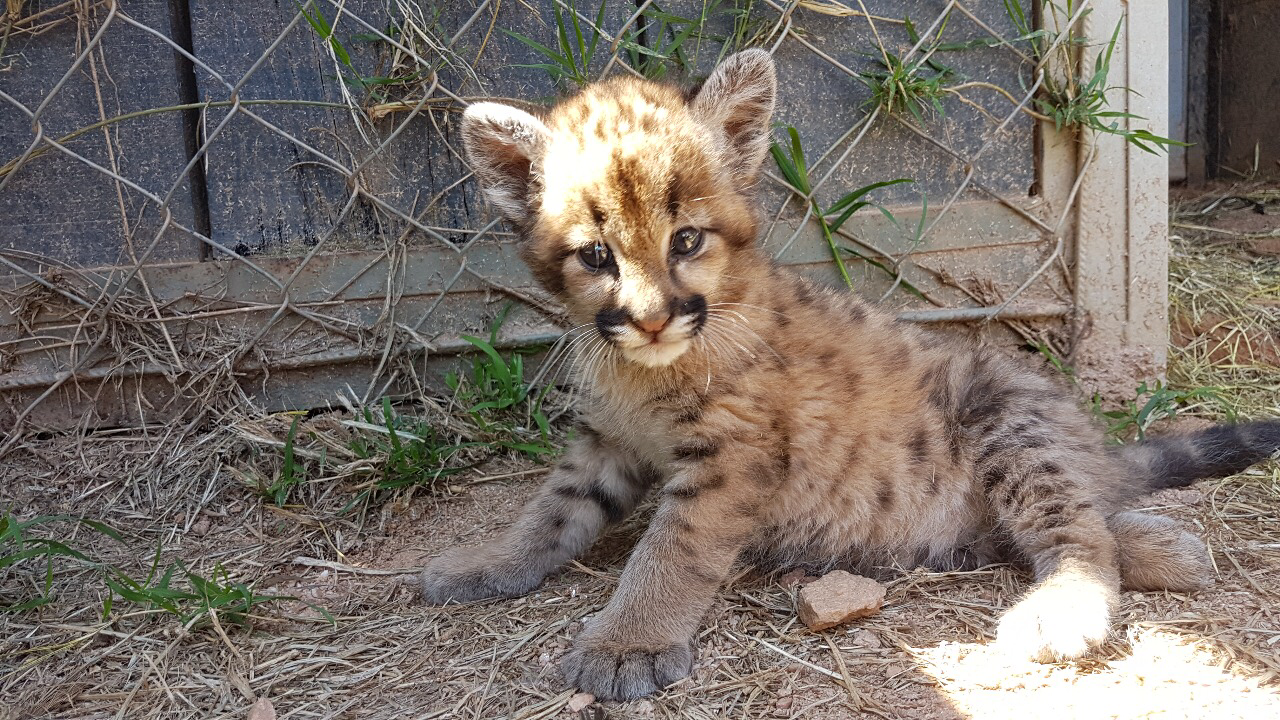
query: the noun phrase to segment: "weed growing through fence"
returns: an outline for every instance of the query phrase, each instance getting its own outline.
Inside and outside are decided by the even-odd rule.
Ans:
[[[696,64],[696,49],[691,58],[684,45],[691,39],[699,39],[709,14],[714,12],[719,2],[703,7],[700,18],[687,18],[664,11],[655,2],[643,11],[641,27],[630,29],[623,35],[624,40],[621,44],[632,67],[649,79],[660,79],[666,75],[670,66],[675,65],[680,71],[690,71]],[[649,42],[656,37],[651,48]]]
[[[938,117],[946,114],[940,99],[949,94],[960,96],[960,89],[975,85],[996,88],[988,83],[969,83],[950,85],[962,76],[956,69],[938,59],[938,53],[970,50],[998,45],[1000,41],[990,37],[980,37],[958,42],[942,42],[942,36],[946,29],[950,16],[949,11],[937,30],[927,42],[922,42],[922,37],[909,17],[904,18],[903,25],[912,44],[921,46],[915,60],[908,61],[882,46],[872,56],[880,68],[859,73],[859,78],[872,92],[867,104],[891,113],[907,111],[919,123],[924,123],[926,111],[932,110]]]
[[[335,35],[331,24],[314,4],[313,0],[308,0],[306,6],[295,2],[299,11],[320,39],[328,45],[334,56],[345,70],[342,79],[349,84],[364,87],[364,79],[354,66],[350,54],[346,48]]]
[[[762,40],[768,21],[766,17],[755,14],[756,6],[755,0],[734,0],[733,8],[727,8],[723,11],[732,18],[732,26],[729,35],[722,39],[723,44],[717,59],[717,63],[730,53],[758,45]]]
[[[707,40],[721,43],[718,59],[733,51],[749,46],[757,35],[761,20],[752,15],[753,0],[734,0],[732,8],[723,0],[713,0],[703,4],[697,16],[687,17],[664,10],[658,3],[651,3],[642,11],[638,26],[626,28],[616,40],[618,49],[637,72],[650,79],[664,78],[672,67],[683,73],[696,72],[702,41]],[[579,16],[576,2],[555,1],[553,8],[556,39],[554,48],[513,30],[503,31],[536,52],[547,62],[519,66],[545,70],[554,82],[567,80],[580,87],[592,81],[591,67],[598,51],[607,0],[602,0],[591,23],[586,23]],[[729,36],[709,36],[706,31],[709,20],[718,15],[729,15],[733,21]]]
[[[941,37],[948,23],[944,20],[932,38],[913,59],[908,61],[881,45],[876,53],[870,54],[880,68],[859,73],[858,77],[872,92],[866,104],[879,107],[889,113],[906,112],[923,124],[925,112],[931,109],[939,116],[946,114],[940,99],[952,90],[945,85],[959,74],[954,69],[941,63],[934,55],[939,51],[966,49],[986,42],[941,44]],[[921,39],[913,23],[907,17],[903,22],[912,44],[919,44]]]
[[[1033,101],[1042,118],[1053,121],[1056,128],[1078,127],[1100,133],[1117,135],[1146,152],[1154,153],[1171,145],[1187,146],[1179,141],[1156,135],[1145,129],[1129,129],[1121,125],[1122,120],[1142,120],[1141,115],[1107,110],[1107,92],[1114,90],[1126,93],[1133,91],[1126,87],[1109,85],[1108,80],[1115,49],[1124,20],[1117,24],[1110,37],[1095,59],[1091,72],[1086,71],[1080,55],[1090,42],[1079,30],[1093,8],[1082,8],[1078,0],[1066,0],[1062,6],[1050,0],[1041,0],[1041,13],[1046,23],[1059,22],[1061,18],[1074,18],[1074,26],[1061,28],[1055,33],[1048,30],[1034,28],[1018,0],[1004,0],[1005,11],[1019,32],[1021,40],[1027,43],[1038,66],[1046,66],[1042,90]],[[1061,34],[1073,34],[1059,43],[1056,37]]]
[[[656,2],[643,9],[640,27],[626,30],[620,43],[632,67],[649,79],[664,78],[672,67],[685,75],[697,73],[703,41],[719,43],[717,62],[734,51],[748,47],[757,35],[763,19],[752,16],[753,0],[734,0],[731,7],[725,0],[712,0],[701,5],[697,16],[686,17],[667,11]],[[724,36],[707,34],[708,23],[714,18],[723,15],[732,19],[730,33]]]
[[[1018,0],[1004,0],[1004,10],[1019,34],[1012,42],[1025,44],[1031,49],[1029,59],[1045,71],[1041,90],[1024,111],[1037,119],[1053,122],[1058,130],[1075,127],[1098,133],[1117,135],[1148,153],[1182,143],[1142,129],[1123,128],[1120,121],[1145,119],[1135,114],[1106,109],[1108,91],[1131,92],[1127,87],[1108,85],[1110,69],[1122,24],[1118,23],[1107,42],[1098,53],[1090,71],[1086,71],[1081,55],[1091,41],[1079,31],[1091,10],[1072,0],[1060,5],[1049,0],[1041,0],[1041,11],[1047,22],[1060,22],[1062,17],[1073,19],[1070,25],[1052,30],[1035,28]],[[939,53],[969,50],[1002,44],[995,37],[980,37],[958,42],[941,41],[950,17],[949,11],[935,33],[925,42],[908,16],[902,21],[911,42],[919,51],[908,61],[881,44],[872,55],[879,68],[857,74],[872,92],[867,104],[891,113],[906,113],[922,124],[929,109],[939,116],[946,114],[941,99],[950,94],[980,109],[961,95],[963,89],[978,87],[996,91],[1011,102],[1019,101],[1002,88],[985,82],[961,82],[960,72],[936,59]]]
[[[869,193],[880,188],[914,181],[907,178],[902,178],[874,183],[858,188],[844,195],[824,211],[814,196],[807,164],[799,135],[794,127],[786,126],[790,142],[786,149],[775,142],[770,145],[770,152],[785,180],[810,206],[842,279],[851,290],[854,286],[842,256],[842,252],[851,254],[880,269],[905,287],[918,294],[918,290],[888,266],[848,246],[838,246],[834,235],[852,215],[862,208],[874,206],[888,219],[896,225],[897,221],[890,211],[863,198]]]
[[[877,61],[882,69],[865,71],[858,76],[872,92],[868,104],[880,107],[890,113],[906,111],[919,122],[924,123],[924,112],[931,108],[939,115],[944,115],[945,111],[940,100],[948,91],[944,83],[951,79],[951,71],[925,73],[930,66],[929,60],[917,60],[905,63],[900,57],[886,50]]]
[[[332,25],[315,5],[314,0],[309,0],[305,5],[295,3],[300,13],[320,39],[326,43],[339,67],[340,78],[346,88],[362,93],[361,105],[367,107],[372,118],[377,119],[390,111],[411,107],[406,101],[393,101],[394,97],[409,97],[429,84],[435,73],[446,66],[452,67],[478,83],[474,70],[436,37],[445,34],[439,23],[441,7],[425,9],[417,3],[398,0],[395,5],[397,12],[387,23],[385,31],[357,33],[348,37],[349,43],[374,45],[379,51],[372,71],[369,75],[357,68],[350,49],[339,40]]]
[[[584,86],[592,80],[590,69],[601,38],[597,28],[601,27],[607,7],[607,0],[601,0],[593,22],[594,27],[588,26],[585,33],[577,12],[577,1],[573,1],[566,10],[557,2],[553,5],[554,21],[556,29],[556,49],[549,47],[521,33],[504,29],[503,32],[527,46],[546,58],[547,62],[516,66],[541,69],[547,72],[553,81],[569,80],[578,86]],[[634,43],[628,43],[627,51],[653,52]]]

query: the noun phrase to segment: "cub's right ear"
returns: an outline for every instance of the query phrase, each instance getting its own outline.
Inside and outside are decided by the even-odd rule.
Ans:
[[[478,178],[485,197],[503,217],[518,228],[525,228],[532,212],[530,193],[534,167],[544,152],[549,132],[545,125],[531,114],[509,106],[491,102],[481,102],[470,105],[463,114],[461,125],[462,138],[469,161]]]

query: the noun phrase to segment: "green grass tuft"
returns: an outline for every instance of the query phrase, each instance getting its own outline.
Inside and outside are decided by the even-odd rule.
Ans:
[[[907,177],[873,183],[858,188],[844,195],[826,209],[822,209],[814,195],[809,175],[809,170],[799,135],[794,127],[786,126],[790,143],[785,149],[776,142],[771,144],[770,152],[785,180],[811,207],[838,271],[845,284],[852,290],[854,285],[844,261],[842,253],[850,254],[885,272],[913,294],[920,295],[920,291],[904,279],[899,278],[898,273],[883,263],[862,253],[855,248],[837,245],[834,235],[852,215],[865,207],[874,206],[888,219],[897,226],[897,221],[890,211],[865,199],[867,194],[877,189],[898,184],[915,182]]]
[[[1055,45],[1055,36],[1046,30],[1034,28],[1018,0],[1003,0],[1006,13],[1020,33],[1019,40],[1027,44],[1035,61],[1063,68],[1081,68],[1081,73],[1045,73],[1042,90],[1034,100],[1036,110],[1054,123],[1057,128],[1077,127],[1100,133],[1116,135],[1146,152],[1155,153],[1170,146],[1187,146],[1181,142],[1157,135],[1145,129],[1128,129],[1121,124],[1123,120],[1143,120],[1141,116],[1122,112],[1105,110],[1108,91],[1132,92],[1129,88],[1109,85],[1111,64],[1124,20],[1117,24],[1102,50],[1098,53],[1090,72],[1081,60],[1082,50],[1089,45],[1089,39],[1080,32],[1091,9],[1082,10],[1074,28],[1066,28],[1061,32],[1074,33],[1073,37]],[[1048,0],[1041,0],[1042,15],[1050,17],[1057,13],[1070,17],[1079,10],[1079,5],[1069,0],[1062,7]]]
[[[504,33],[524,44],[545,58],[546,62],[529,65],[516,65],[520,67],[541,69],[547,72],[554,82],[569,81],[580,87],[592,81],[591,69],[601,37],[598,29],[603,22],[608,0],[601,0],[594,19],[594,28],[587,24],[587,33],[577,13],[577,0],[572,0],[564,10],[558,1],[553,6],[554,22],[556,30],[555,49],[515,31],[503,29]]]
[[[116,540],[122,539],[119,533],[104,523],[88,519],[64,515],[38,516],[22,522],[8,509],[0,516],[0,570],[20,567],[28,561],[43,562],[44,570],[38,585],[32,589],[28,583],[24,591],[20,591],[19,600],[9,602],[0,594],[0,612],[17,613],[46,605],[54,600],[53,588],[56,562],[60,559],[67,559],[80,566],[101,567],[99,563],[64,541],[32,534],[32,530],[55,523],[64,521],[76,523]]]
[[[1175,419],[1179,412],[1197,401],[1213,400],[1223,404],[1226,409],[1228,421],[1235,421],[1235,414],[1226,404],[1216,388],[1200,387],[1189,389],[1176,389],[1156,380],[1150,386],[1146,381],[1137,387],[1135,398],[1127,401],[1124,407],[1116,410],[1105,411],[1101,409],[1101,398],[1095,394],[1092,400],[1093,411],[1106,425],[1108,438],[1117,443],[1126,443],[1144,440],[1149,429],[1158,421]]]
[[[99,521],[64,515],[40,516],[22,521],[6,510],[0,517],[0,571],[7,571],[0,579],[5,581],[12,572],[23,589],[15,602],[0,594],[0,612],[17,614],[47,605],[55,599],[54,587],[59,561],[74,568],[95,570],[108,589],[101,608],[102,619],[108,619],[118,598],[154,610],[161,610],[180,617],[183,623],[195,627],[222,617],[243,626],[254,607],[279,600],[296,600],[291,596],[259,595],[251,586],[231,581],[228,572],[220,565],[216,565],[208,578],[189,570],[181,560],[175,561],[162,573],[158,573],[163,549],[159,543],[153,555],[149,572],[143,580],[134,580],[122,570],[99,559],[90,552],[72,546],[71,542],[33,533],[38,529],[48,530],[57,523],[69,522],[78,524],[123,544],[124,538],[119,532]],[[20,571],[30,561],[44,566],[34,587],[31,576]],[[311,606],[331,621],[332,617],[321,608]]]
[[[374,486],[374,490],[396,490],[413,486],[433,486],[441,479],[469,469],[470,465],[455,465],[455,456],[467,449],[485,445],[477,442],[452,443],[440,435],[438,430],[430,424],[417,419],[395,414],[389,398],[383,398],[380,404],[380,417],[376,417],[368,407],[363,409],[365,425],[350,443],[350,448],[356,457],[363,459],[380,459],[380,476]]]
[[[446,384],[454,393],[454,400],[463,407],[476,427],[496,444],[536,458],[553,453],[555,449],[550,440],[550,425],[541,407],[545,391],[538,393],[524,379],[524,359],[518,351],[505,356],[494,347],[499,329],[513,307],[507,304],[492,325],[488,340],[468,335],[461,336],[479,351],[473,360],[470,374],[451,373],[446,376]]]
[[[148,574],[141,580],[134,580],[116,568],[109,568],[105,581],[110,591],[103,604],[102,617],[107,620],[117,598],[154,610],[160,610],[175,616],[187,627],[197,627],[225,620],[240,626],[248,626],[252,611],[259,606],[282,600],[298,600],[294,596],[258,594],[249,584],[232,581],[229,574],[221,564],[215,565],[208,578],[190,570],[181,560],[174,561],[162,573],[158,573],[163,548],[158,544]],[[334,624],[334,618],[325,609],[306,603]]]

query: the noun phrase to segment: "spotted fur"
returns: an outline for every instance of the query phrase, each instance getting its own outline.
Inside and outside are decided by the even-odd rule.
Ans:
[[[1162,439],[1121,452],[1106,451],[1099,431],[1062,384],[985,347],[949,340],[904,323],[852,294],[818,288],[774,264],[756,245],[757,222],[750,194],[766,151],[775,87],[772,60],[763,51],[747,51],[728,58],[691,98],[663,85],[623,77],[593,85],[540,118],[491,102],[471,106],[463,117],[462,138],[488,199],[521,234],[523,257],[542,284],[561,299],[581,326],[573,344],[586,393],[582,430],[516,524],[490,543],[440,556],[424,570],[424,596],[434,603],[526,594],[562,563],[584,551],[604,527],[627,516],[651,489],[661,486],[661,504],[623,571],[615,595],[581,634],[563,666],[570,683],[601,698],[635,698],[652,692],[689,673],[698,625],[723,580],[740,559],[811,566],[972,568],[999,560],[1027,566],[1037,583],[1001,620],[997,642],[1026,657],[1042,660],[1079,657],[1104,638],[1119,588],[1198,588],[1207,578],[1208,559],[1202,544],[1168,520],[1121,511],[1125,500],[1154,488],[1241,469],[1280,447],[1280,421],[1216,428],[1194,436]]]

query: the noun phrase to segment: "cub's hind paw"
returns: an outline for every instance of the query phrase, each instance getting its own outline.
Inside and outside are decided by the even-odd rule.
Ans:
[[[689,643],[680,643],[656,649],[633,647],[604,642],[596,643],[584,638],[576,643],[573,649],[562,661],[562,668],[567,680],[582,692],[591,693],[600,699],[617,700],[632,700],[652,694],[689,674],[692,668],[693,652]]]
[[[1119,512],[1107,518],[1108,527],[1116,538],[1123,589],[1143,591],[1168,589],[1177,592],[1193,591],[1204,587],[1210,583],[1213,576],[1213,566],[1204,542],[1181,528],[1176,522],[1168,518],[1134,512]]]
[[[489,554],[478,548],[457,548],[429,561],[421,576],[423,597],[429,604],[438,605],[453,602],[466,602],[483,599],[521,596],[536,588],[543,576],[535,571],[529,563],[518,565],[514,563],[495,562]]]
[[[1054,662],[1079,658],[1104,642],[1110,627],[1110,593],[1103,587],[1086,582],[1055,583],[1051,581],[1035,589],[1016,604],[1000,619],[997,635],[997,646],[1011,656],[1042,662]]]

